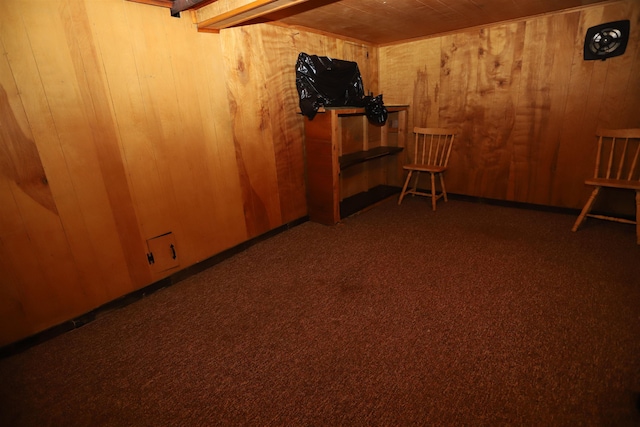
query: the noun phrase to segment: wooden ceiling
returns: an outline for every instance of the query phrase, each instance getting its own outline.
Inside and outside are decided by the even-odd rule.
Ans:
[[[314,31],[376,44],[388,44],[501,22],[586,6],[612,0],[173,0],[132,0],[142,2],[171,4],[179,2],[186,5],[186,10],[191,9],[193,18],[200,31],[215,31],[232,26],[243,25],[259,22],[269,22],[308,29]]]

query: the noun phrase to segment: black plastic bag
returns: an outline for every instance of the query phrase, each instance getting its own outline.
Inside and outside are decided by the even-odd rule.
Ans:
[[[385,124],[388,117],[388,112],[384,105],[383,100],[382,94],[375,97],[370,96],[366,97],[365,110],[366,115],[370,123],[381,126]]]
[[[300,53],[296,65],[296,85],[300,100],[299,104],[302,114],[313,119],[320,107],[354,106],[359,107],[365,106],[363,83],[357,62],[348,61]]]

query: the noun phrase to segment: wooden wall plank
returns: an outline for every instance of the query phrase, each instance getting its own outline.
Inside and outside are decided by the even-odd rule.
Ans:
[[[276,227],[280,223],[281,213],[274,151],[273,136],[269,105],[272,101],[268,99],[264,89],[271,76],[266,74],[261,34],[254,26],[225,30],[221,32],[224,48],[223,52],[226,68],[225,78],[231,111],[237,160],[240,172],[242,191],[244,202],[244,212],[249,236],[256,236]]]
[[[17,102],[12,106],[4,87],[0,84],[0,115],[3,119],[3,125],[0,134],[2,141],[2,155],[0,159],[1,170],[4,175],[17,184],[20,189],[43,207],[57,215],[57,210],[36,145],[31,135],[27,136],[20,125],[14,111],[20,112],[19,117],[24,117],[21,103]],[[12,100],[18,101],[15,92]]]
[[[570,74],[572,56],[565,54],[575,47],[575,35],[579,14],[560,14],[528,21],[524,43],[522,79],[518,95],[514,131],[514,152],[511,185],[508,192],[508,198],[515,200],[532,200],[539,204],[549,204],[551,184],[557,167],[556,162],[559,143],[559,133],[563,120]]]
[[[62,284],[72,290],[69,295],[69,306],[62,306],[52,303],[48,313],[57,317],[66,316],[78,307],[83,307],[82,290],[79,285],[75,262],[69,248],[47,181],[41,161],[31,135],[26,135],[19,124],[16,116],[24,117],[21,106],[11,105],[5,89],[0,84],[0,114],[3,118],[2,132],[0,132],[0,143],[3,148],[0,152],[0,161],[3,180],[6,184],[3,193],[3,205],[7,206],[9,221],[5,220],[8,226],[3,232],[6,241],[11,236],[21,241],[12,240],[15,246],[22,245],[30,250],[30,257],[37,260],[38,271],[47,279],[37,285],[45,286],[53,292],[63,288]],[[12,99],[19,101],[14,89]],[[10,244],[5,247],[8,252],[13,249]],[[66,276],[66,281],[60,280]],[[16,230],[23,231],[16,234]]]
[[[108,88],[104,74],[104,68],[97,54],[96,46],[85,6],[85,0],[75,0],[66,3],[67,7],[61,9],[61,17],[65,19],[64,32],[68,46],[75,76],[78,80],[78,86],[80,97],[91,132],[91,140],[100,159],[99,170],[105,183],[106,193],[120,246],[134,286],[138,287],[149,282],[151,278],[145,255],[146,249],[143,243],[124,164],[117,135],[117,125],[113,117]]]
[[[579,206],[591,191],[584,184],[583,180],[573,179],[577,176],[588,176],[592,171],[593,159],[595,159],[594,130],[593,125],[597,121],[598,106],[601,101],[604,80],[606,76],[604,63],[592,61],[583,61],[583,51],[575,48],[571,55],[573,59],[568,84],[568,95],[564,113],[564,122],[560,138],[562,142],[558,152],[558,159],[564,166],[556,171],[557,180],[555,184],[554,201],[557,205]],[[588,28],[602,22],[603,14],[603,8],[591,8],[583,11],[580,15],[579,26],[574,37],[574,46],[579,46],[584,40],[584,36]],[[557,187],[563,185],[562,189]]]
[[[86,269],[78,264],[59,213],[64,212],[64,208],[59,210],[49,178],[57,168],[53,167],[45,171],[44,163],[29,123],[30,99],[28,95],[23,97],[17,84],[32,83],[37,88],[38,82],[29,81],[30,73],[20,74],[22,61],[29,62],[33,58],[28,48],[20,55],[14,48],[28,45],[21,17],[14,10],[3,15],[1,43],[4,54],[0,63],[0,107],[3,123],[0,141],[0,162],[2,169],[3,190],[0,197],[4,212],[0,236],[2,240],[1,256],[10,262],[5,263],[6,274],[0,281],[0,291],[10,298],[20,297],[19,301],[10,300],[1,310],[19,310],[23,323],[13,323],[3,331],[8,337],[0,336],[0,343],[5,343],[13,337],[26,332],[34,333],[45,327],[82,313],[95,306],[104,296],[90,288],[84,289]],[[12,66],[19,72],[14,73]]]
[[[26,300],[24,294],[29,292],[29,283],[33,283],[25,278],[21,267],[24,267],[21,260],[13,261],[16,251],[13,239],[17,240],[22,245],[31,243],[25,233],[22,219],[12,193],[10,180],[2,174],[0,174],[0,305],[0,319],[3,323],[0,327],[0,345],[8,343],[33,333],[33,320],[30,316],[29,309],[25,304]],[[38,264],[33,262],[35,258],[29,257],[31,264],[30,274],[42,275],[42,269]],[[33,251],[30,247],[28,252],[32,255]]]
[[[32,333],[31,326],[32,322],[29,319],[22,301],[24,300],[22,293],[23,287],[18,278],[19,276],[15,271],[15,267],[10,263],[10,259],[7,255],[12,250],[4,243],[4,238],[0,234],[0,275],[3,279],[0,288],[0,332],[1,342],[5,344],[13,342]],[[0,201],[2,197],[2,191],[0,191]]]
[[[207,34],[200,35],[196,32],[188,31],[191,24],[188,20],[179,20],[173,19],[163,25],[169,24],[183,30],[167,32],[164,49],[169,56],[166,66],[174,78],[170,85],[175,88],[175,104],[172,108],[174,115],[179,122],[177,138],[165,147],[175,172],[181,171],[174,184],[181,201],[189,212],[183,212],[180,218],[189,219],[181,224],[183,239],[190,243],[180,251],[188,250],[187,254],[192,259],[205,258],[210,251],[211,241],[216,239],[216,214],[218,205],[212,185],[218,180],[207,147],[210,140],[205,133],[203,123],[206,119],[201,108],[200,97],[208,93],[203,91],[199,82],[204,82],[209,77],[201,66],[202,58],[192,54],[191,45],[198,36],[207,36]]]
[[[199,40],[206,36],[213,45],[217,36],[193,32],[188,20],[157,15],[144,26],[130,26],[133,51],[141,99],[148,125],[144,133],[150,141],[148,149],[156,163],[155,172],[158,177],[158,184],[153,193],[154,203],[163,205],[163,211],[170,211],[169,215],[157,214],[175,234],[182,265],[190,265],[241,242],[246,238],[239,197],[234,197],[238,183],[235,159],[227,155],[219,158],[225,151],[216,149],[218,141],[223,148],[228,123],[223,116],[216,116],[211,106],[227,100],[224,91],[220,102],[220,89],[225,87],[221,82],[211,90],[209,80],[216,80],[216,74],[210,73],[212,62],[221,60],[220,55],[211,57],[212,51],[204,51],[202,57],[194,56],[190,45],[198,42],[201,49],[205,47]],[[148,8],[126,8],[129,23],[147,20]],[[148,165],[150,160],[138,159],[133,161]],[[221,114],[229,114],[216,107]],[[136,145],[134,141],[126,146]]]
[[[11,117],[16,117],[21,123],[20,136],[25,132],[29,132],[34,141],[46,172],[47,181],[55,200],[55,205],[72,251],[82,283],[91,283],[100,282],[101,277],[112,277],[115,281],[121,277],[111,268],[100,269],[101,264],[97,257],[73,187],[73,183],[61,148],[57,130],[53,121],[36,62],[30,47],[30,41],[21,16],[13,9],[3,14],[2,27],[2,46],[6,53],[4,57],[6,61],[0,62],[0,78],[4,87],[10,91],[9,99],[20,99],[20,104],[14,104]],[[103,288],[88,286],[84,292],[89,297],[84,307],[75,307],[74,312],[79,312],[98,305],[105,300],[106,294]],[[21,223],[16,222],[11,228],[6,228],[7,232],[22,227]]]
[[[616,128],[628,126],[630,120],[640,125],[640,118],[636,111],[632,110],[625,102],[632,97],[637,99],[640,94],[636,89],[635,93],[629,89],[638,86],[638,74],[633,72],[634,65],[638,62],[640,55],[640,47],[637,42],[640,38],[640,7],[637,2],[626,2],[617,7],[604,7],[601,23],[627,19],[631,20],[631,33],[625,54],[605,61],[595,61],[607,66],[607,73],[604,85],[604,95],[599,110],[599,118],[602,126]]]
[[[478,120],[474,143],[482,147],[475,157],[466,156],[468,166],[481,171],[479,176],[468,189],[472,193],[480,194],[485,193],[488,197],[504,199],[508,196],[504,186],[496,186],[495,182],[509,182],[511,170],[511,154],[513,150],[513,133],[515,122],[515,112],[517,101],[517,89],[521,84],[522,50],[526,25],[523,21],[480,31],[479,62],[479,82],[478,86],[479,100],[474,117]],[[456,149],[450,164],[458,164],[455,159],[460,151]]]
[[[197,34],[197,43],[199,50],[197,55],[199,67],[205,74],[199,84],[199,99],[203,113],[202,120],[206,139],[207,161],[211,164],[209,183],[212,189],[212,196],[216,206],[208,220],[214,228],[212,238],[209,242],[209,254],[217,253],[247,240],[247,232],[243,209],[239,172],[234,146],[229,107],[226,95],[226,82],[219,77],[224,75],[224,62],[220,35]]]
[[[269,52],[269,60],[264,62],[270,79],[266,89],[274,135],[273,139],[282,222],[289,222],[305,216],[307,212],[306,201],[306,188],[304,180],[304,165],[303,134],[299,116],[295,113],[298,108],[298,100],[295,76],[295,62],[297,58],[297,53],[289,42],[283,44],[282,40],[290,40],[290,30],[275,26],[266,26],[262,28],[264,52]]]
[[[0,84],[0,110],[3,121],[0,143],[3,148],[0,152],[0,199],[2,219],[0,233],[0,255],[3,259],[0,292],[8,298],[1,306],[2,311],[1,317],[8,317],[12,312],[28,322],[21,324],[8,324],[3,329],[8,336],[13,336],[22,331],[34,332],[46,322],[63,320],[83,305],[84,294],[80,286],[74,260],[69,250],[64,231],[62,227],[50,193],[46,187],[42,164],[30,135],[25,134],[19,123],[26,121],[14,86],[9,97]],[[30,190],[35,180],[45,187],[34,192]],[[2,67],[0,82],[5,80],[7,67]],[[68,291],[69,298],[64,302],[60,294]],[[0,344],[7,342],[4,337],[0,337]]]
[[[16,335],[22,331],[28,331],[29,334],[37,332],[48,326],[53,325],[65,319],[71,313],[65,313],[61,315],[63,302],[60,297],[57,289],[49,284],[49,280],[31,242],[27,230],[23,228],[8,235],[3,235],[0,240],[2,257],[12,266],[8,276],[3,276],[3,283],[2,288],[4,293],[20,296],[20,318],[25,319],[27,324],[12,324],[7,328],[10,336],[3,336],[0,343],[5,344],[10,343],[10,337]],[[20,288],[19,293],[13,291],[13,287]],[[15,303],[6,308],[15,308]],[[3,317],[9,316],[9,313],[3,313]]]
[[[123,156],[143,237],[149,239],[172,230],[177,233],[175,216],[171,208],[175,203],[168,181],[162,177],[157,165],[155,147],[157,136],[155,126],[146,115],[146,107],[143,98],[137,61],[145,62],[146,58],[137,58],[135,46],[129,42],[135,35],[131,29],[138,25],[138,18],[133,17],[124,3],[115,7],[107,2],[89,2],[86,7],[91,20],[99,57],[104,67],[113,112],[118,128],[118,138],[121,142]],[[152,13],[154,18],[161,19],[160,12],[139,7],[140,12]]]
[[[176,18],[172,18],[164,11],[155,9],[151,11],[144,6],[127,4],[126,17],[134,62],[138,88],[140,92],[139,106],[144,109],[145,122],[144,133],[149,140],[148,146],[139,140],[129,142],[124,150],[142,149],[148,152],[149,160],[137,156],[129,161],[129,169],[147,171],[144,173],[134,172],[135,180],[143,183],[148,172],[158,180],[154,188],[147,188],[152,192],[141,197],[138,202],[139,207],[148,206],[142,214],[141,220],[145,222],[155,216],[154,209],[161,210],[157,214],[157,228],[147,231],[147,239],[157,236],[155,232],[165,228],[162,233],[172,231],[175,235],[181,261],[186,263],[197,258],[195,247],[188,244],[190,236],[197,232],[199,222],[193,216],[201,197],[198,193],[193,201],[191,197],[198,187],[192,178],[192,172],[185,158],[192,151],[182,136],[182,118],[177,108],[178,98],[176,80],[171,61],[172,52],[165,44],[176,28],[182,28]],[[166,212],[170,212],[168,217],[161,216]],[[193,160],[198,164],[201,160],[197,158]]]
[[[624,126],[635,127],[640,127],[640,115],[636,113],[640,110],[640,80],[636,77],[640,75],[640,45],[631,41],[636,40],[640,40],[640,7],[631,7],[631,3],[628,3],[629,9],[626,13],[620,13],[617,9],[613,19],[616,19],[622,15],[630,19],[631,23],[630,43],[627,48],[629,52],[624,54],[633,58],[633,62],[629,67],[630,73],[623,99],[621,104],[625,107],[623,113],[625,117]]]
[[[100,156],[96,147],[87,111],[84,110],[85,102],[90,103],[86,90],[86,86],[82,89],[75,71],[82,73],[80,69],[74,67],[73,55],[78,55],[77,51],[71,52],[76,46],[69,46],[68,31],[64,27],[71,24],[67,9],[58,10],[57,5],[46,3],[48,9],[42,10],[43,4],[39,4],[35,8],[33,3],[27,3],[32,8],[23,10],[23,19],[28,35],[38,75],[34,75],[36,87],[42,85],[47,107],[50,111],[53,127],[41,131],[57,133],[64,157],[53,161],[62,160],[73,182],[73,190],[92,242],[101,255],[93,261],[111,269],[113,275],[117,275],[127,263],[124,254],[102,174],[95,172],[100,170]],[[121,295],[126,290],[121,287],[123,282],[126,288],[131,289],[130,285],[131,279],[127,278],[122,282],[111,282],[115,289],[108,289],[111,295]],[[81,59],[76,56],[77,66],[81,67]],[[125,277],[129,277],[129,272],[124,269]],[[28,85],[22,89],[29,92]],[[85,99],[81,96],[84,89]]]
[[[383,93],[385,103],[390,104],[411,105],[408,116],[408,129],[412,130],[414,126],[429,127],[439,127],[441,51],[443,38],[435,38],[423,43],[410,42],[397,47],[393,52],[385,48],[379,50],[379,62],[383,65],[379,66],[380,80],[385,82]],[[408,142],[408,150],[411,151],[413,146],[413,137],[409,137]]]
[[[141,221],[145,230],[145,240],[170,231],[174,233],[181,261],[187,262],[196,257],[183,229],[183,224],[192,220],[190,211],[194,208],[190,195],[193,182],[190,178],[191,171],[184,164],[185,151],[182,139],[181,117],[176,107],[178,99],[175,77],[172,70],[171,52],[166,45],[172,26],[180,25],[176,19],[170,19],[166,10],[150,9],[141,5],[126,4],[123,17],[128,29],[125,36],[128,40],[136,78],[131,108],[138,110],[142,126],[138,128],[140,133],[138,138],[132,140],[130,134],[123,132],[123,142],[130,177],[136,188],[136,202]],[[105,60],[117,67],[118,63],[117,51],[111,51]],[[118,116],[126,114],[127,109],[117,112]],[[114,86],[113,92],[122,90],[120,86]],[[136,122],[126,126],[137,126]]]

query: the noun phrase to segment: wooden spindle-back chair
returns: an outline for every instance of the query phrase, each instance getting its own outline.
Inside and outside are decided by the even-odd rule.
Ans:
[[[436,211],[436,203],[438,199],[443,198],[447,202],[447,196],[443,174],[447,168],[452,146],[457,132],[455,129],[441,128],[428,128],[414,127],[415,143],[413,153],[413,163],[403,166],[408,172],[398,203],[400,205],[404,197],[408,194],[426,196],[431,197],[433,211]],[[430,192],[422,191],[418,189],[418,185],[419,177],[421,172],[426,172],[430,174]],[[441,192],[437,194],[435,178],[436,174],[439,177]],[[409,183],[415,171],[414,183],[412,187],[408,189]]]
[[[588,216],[589,217],[626,223],[636,224],[637,243],[640,245],[640,129],[607,129],[599,128],[596,133],[597,139],[597,150],[594,174],[593,178],[585,180],[585,184],[595,187],[571,230],[575,232]],[[608,215],[591,214],[590,212],[599,193],[603,187],[633,190],[635,191],[636,212],[635,221]]]

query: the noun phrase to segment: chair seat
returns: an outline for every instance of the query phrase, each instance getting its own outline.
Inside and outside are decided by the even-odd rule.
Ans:
[[[611,179],[600,179],[597,178],[585,180],[585,184],[594,186],[598,186],[615,188],[636,190],[640,191],[640,182],[636,181],[631,181]]]
[[[590,217],[636,225],[636,241],[640,246],[640,180],[636,177],[640,176],[640,128],[632,129],[609,129],[600,128],[596,131],[597,141],[596,159],[593,178],[585,179],[585,184],[594,187],[589,197],[572,228],[573,232],[577,231],[586,218]],[[599,194],[603,187],[635,191],[636,209],[635,221],[611,215],[598,215],[590,213]]]
[[[446,167],[415,164],[411,164],[403,166],[403,169],[408,170],[421,171],[425,172],[440,173],[444,172],[446,169]]]

